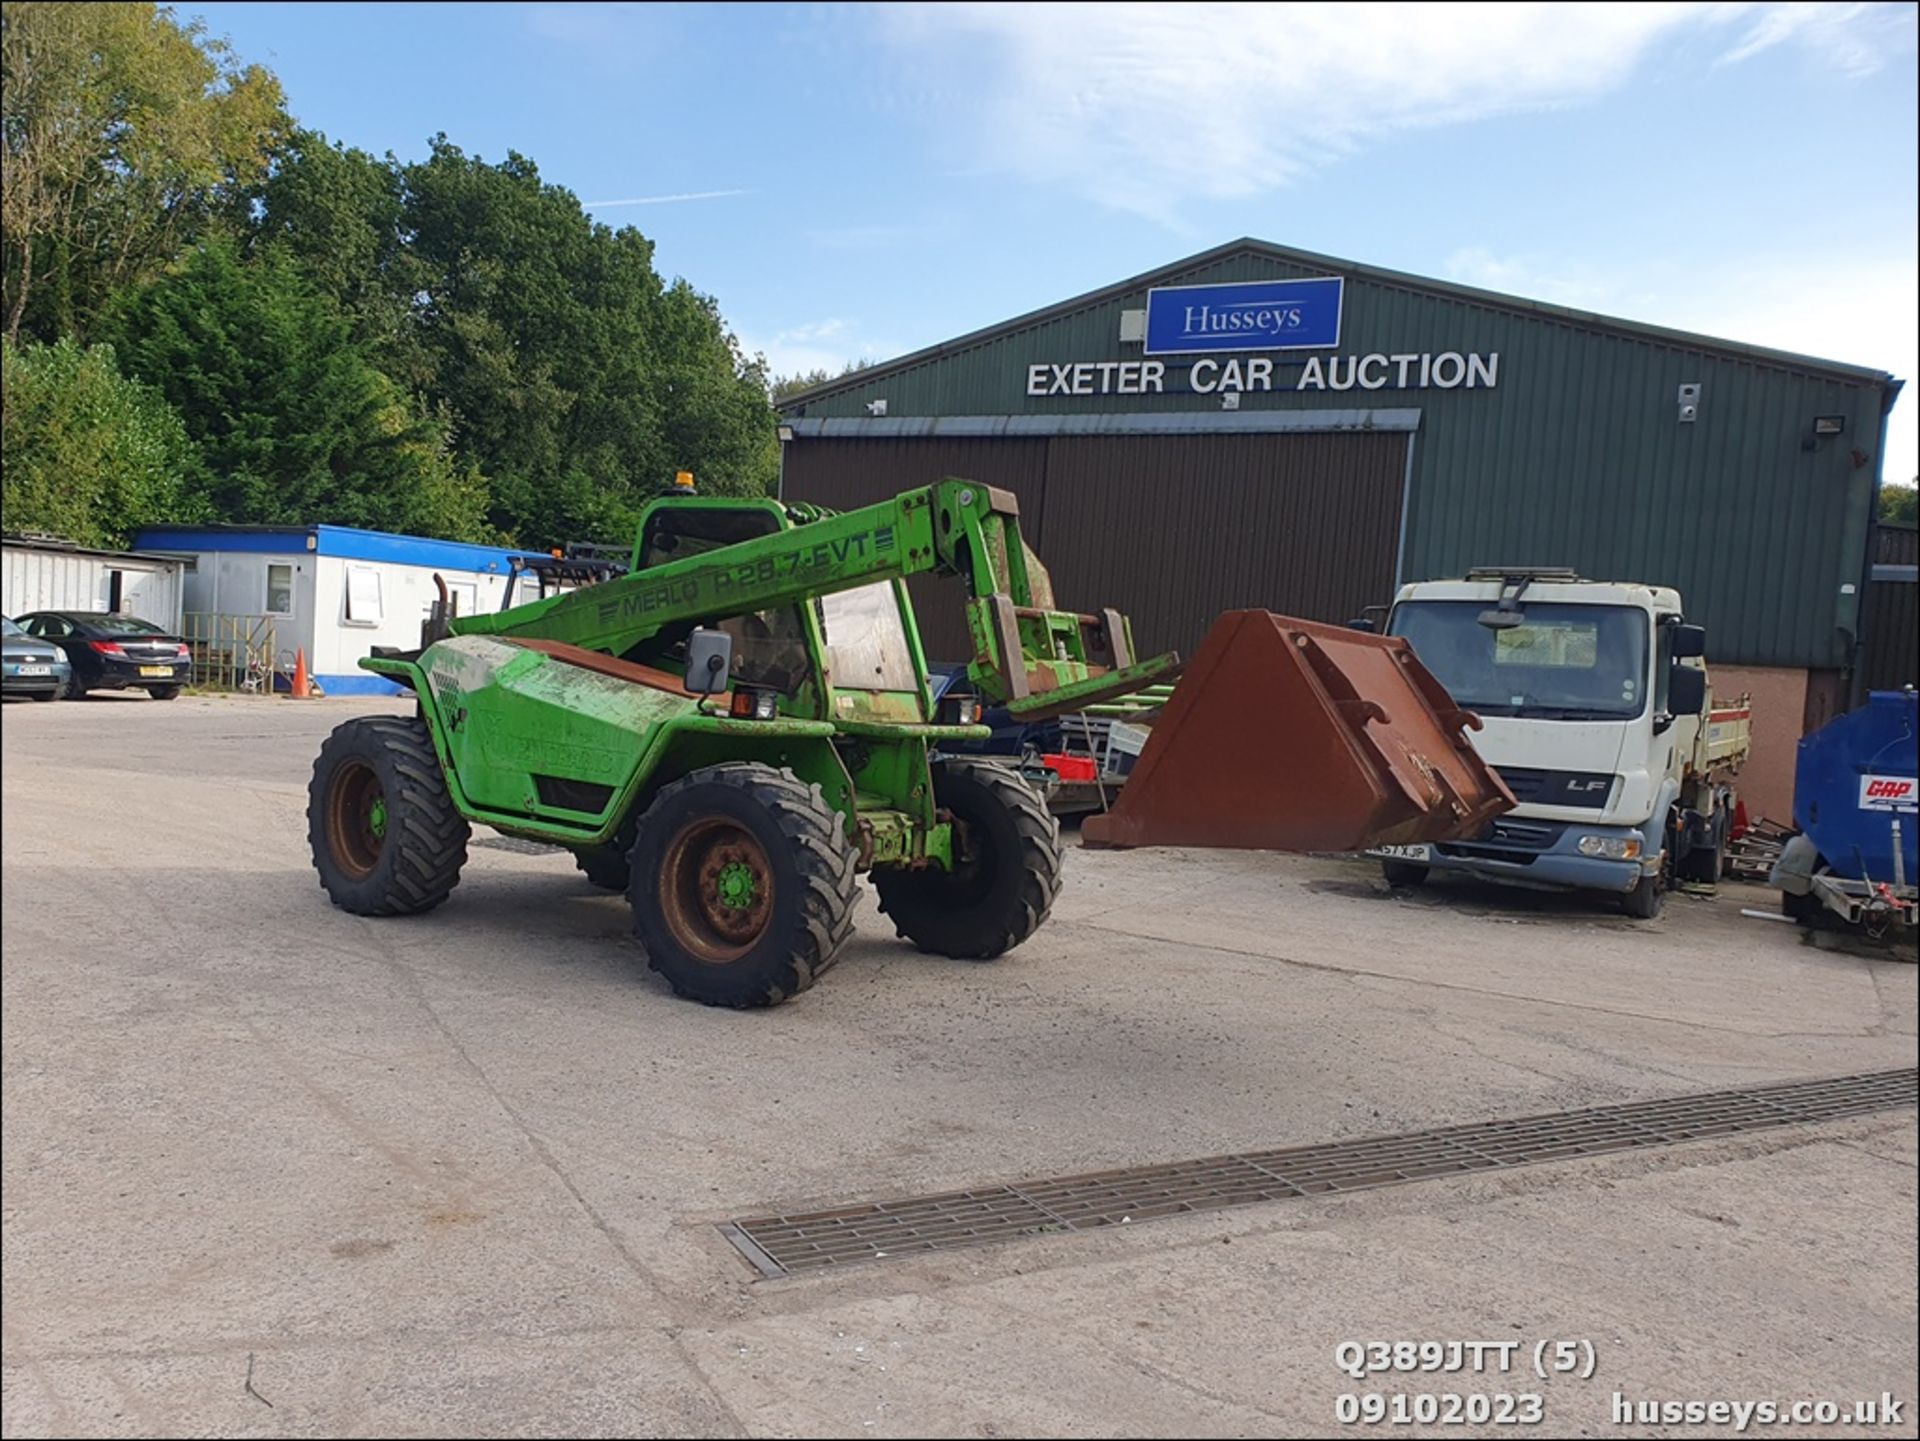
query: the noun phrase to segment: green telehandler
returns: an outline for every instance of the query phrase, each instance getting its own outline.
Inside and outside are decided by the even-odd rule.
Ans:
[[[646,957],[680,995],[735,1008],[777,1004],[808,988],[832,963],[851,932],[858,873],[867,870],[898,933],[929,953],[986,960],[1022,943],[1044,922],[1062,881],[1058,823],[1018,771],[982,758],[937,755],[940,742],[982,737],[981,700],[1034,720],[1137,690],[1178,672],[1174,654],[1136,662],[1125,617],[1056,611],[1046,571],[1022,540],[1015,498],[983,485],[949,480],[846,514],[770,500],[702,497],[687,478],[644,509],[628,574],[493,614],[453,616],[436,606],[416,651],[377,650],[360,664],[412,690],[417,716],[351,719],[325,740],[310,783],[309,828],[314,864],[333,903],[362,916],[418,914],[442,903],[458,881],[472,824],[570,849],[591,883],[627,894]],[[933,571],[966,580],[974,698],[934,706],[905,578]]]
[[[309,790],[309,837],[320,881],[337,906],[369,917],[427,912],[457,884],[472,824],[570,849],[590,883],[626,893],[647,958],[681,996],[738,1008],[777,1004],[810,987],[848,940],[859,872],[867,871],[898,934],[929,953],[989,960],[1026,941],[1047,917],[1061,884],[1061,835],[1042,798],[1012,766],[939,748],[990,734],[978,721],[982,702],[1035,721],[1143,690],[1181,672],[1173,653],[1136,661],[1129,622],[1114,609],[1088,614],[1056,610],[1047,572],[1023,541],[1014,496],[977,483],[949,479],[846,514],[775,501],[700,497],[687,477],[643,511],[628,574],[488,615],[453,616],[442,595],[413,652],[376,649],[361,665],[412,690],[417,715],[349,720],[324,741]],[[1514,802],[1465,737],[1479,721],[1456,706],[1403,641],[1249,610],[1223,614],[1165,704],[1117,805],[1086,824],[1086,843],[1341,851],[1472,834]],[[934,701],[905,580],[932,572],[966,582],[972,695]]]

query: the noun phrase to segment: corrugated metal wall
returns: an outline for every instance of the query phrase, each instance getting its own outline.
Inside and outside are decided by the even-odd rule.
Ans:
[[[1714,656],[1740,664],[1839,667],[1851,664],[1885,390],[1873,379],[1576,320],[1513,301],[1464,297],[1326,263],[1304,264],[1248,248],[1154,276],[1159,285],[1347,273],[1341,343],[1334,355],[1463,352],[1500,355],[1495,389],[1291,390],[1307,355],[1271,356],[1288,389],[1243,394],[1241,410],[1411,406],[1423,412],[1415,447],[1404,580],[1433,578],[1485,563],[1560,564],[1599,578],[1642,580],[1679,587],[1693,618],[1709,626]],[[1145,286],[955,344],[902,370],[883,366],[787,412],[791,416],[863,418],[869,400],[886,398],[888,417],[1218,411],[1217,397],[1189,394],[1028,397],[1027,370],[1032,363],[1140,359],[1140,346],[1118,343],[1119,312],[1145,305]],[[1704,386],[1697,421],[1678,421],[1679,384]],[[1184,392],[1190,357],[1165,356],[1169,392]],[[1843,434],[1814,442],[1814,416],[1840,416]]]
[[[1920,565],[1920,530],[1912,526],[1878,525],[1875,529],[1874,563],[1879,564]]]
[[[1864,640],[1859,690],[1894,689],[1920,684],[1920,582],[1909,578],[1870,580],[1863,615]],[[1920,563],[1920,531],[1910,527],[1877,526],[1875,533],[1875,565],[1913,568]]]
[[[109,609],[112,592],[111,572],[118,570],[123,573],[121,610],[171,630],[179,627],[181,611],[181,565],[151,558],[8,544],[0,548],[5,614],[17,616],[39,610],[103,611]]]
[[[1116,606],[1132,617],[1136,645],[1143,653],[1170,648],[1190,651],[1222,610],[1255,607],[1337,623],[1391,599],[1408,441],[1404,434],[1360,433],[965,440],[806,440],[786,446],[783,496],[845,509],[878,501],[906,488],[953,475],[1010,490],[1020,499],[1023,532],[1053,575],[1056,603],[1072,610]],[[968,651],[960,583],[925,577],[912,582],[915,607],[930,659],[961,659]]]

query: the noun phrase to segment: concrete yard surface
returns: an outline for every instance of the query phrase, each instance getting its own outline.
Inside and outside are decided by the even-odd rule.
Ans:
[[[1916,966],[1908,955],[1815,948],[1794,927],[1740,916],[1778,898],[1742,885],[1636,924],[1594,902],[1452,884],[1396,895],[1365,860],[1236,853],[1074,851],[1055,915],[1029,944],[989,965],[921,957],[864,900],[856,941],[816,989],[777,1010],[731,1014],[677,1000],[643,965],[623,899],[590,888],[565,853],[503,849],[481,830],[452,901],[428,916],[372,922],[330,908],[308,862],[304,788],[322,736],[357,713],[407,713],[404,702],[107,698],[4,708],[4,1424],[9,1435],[421,1435],[1244,1436],[1337,1434],[1342,1395],[1538,1393],[1540,1425],[1357,1425],[1359,1434],[1732,1434],[1709,1423],[1616,1426],[1613,1401],[1901,1400],[1894,1426],[1772,1428],[1783,1434],[1916,1435],[1916,1123],[1911,1109],[1695,1143],[760,1279],[717,1230],[729,1218],[1916,1064]],[[1514,1371],[1349,1377],[1335,1363],[1343,1341],[1518,1342]],[[1533,1377],[1530,1348],[1561,1339],[1592,1345],[1594,1376]]]

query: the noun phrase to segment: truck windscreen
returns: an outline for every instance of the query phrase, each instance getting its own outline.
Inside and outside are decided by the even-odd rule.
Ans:
[[[1394,607],[1388,631],[1409,640],[1420,659],[1462,707],[1490,716],[1527,716],[1545,719],[1627,719],[1640,715],[1647,704],[1648,616],[1633,607],[1556,603],[1522,604],[1523,623],[1502,628],[1483,627],[1477,619],[1491,604],[1483,601],[1412,601]]]

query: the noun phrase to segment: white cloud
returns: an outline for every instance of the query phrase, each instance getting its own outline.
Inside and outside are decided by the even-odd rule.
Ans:
[[[850,320],[834,317],[787,328],[762,339],[746,334],[740,335],[741,350],[750,355],[757,352],[765,356],[771,377],[791,376],[821,369],[837,375],[845,365],[857,360],[877,361],[901,353],[897,347],[861,338],[859,327]]]
[[[1500,257],[1477,247],[1451,256],[1442,273],[1462,283],[1688,331],[1888,371],[1907,382],[1909,391],[1920,385],[1920,282],[1910,255],[1752,256],[1683,278],[1626,265],[1608,270],[1606,280],[1582,269],[1521,256]],[[1920,471],[1920,397],[1904,393],[1890,416],[1883,476],[1888,480],[1909,481]],[[1871,452],[1878,438],[1867,435],[1852,442]]]
[[[1881,67],[1910,31],[1911,7],[1825,1],[1818,3],[1784,3],[1762,6],[1752,17],[1748,30],[1735,46],[1720,57],[1717,65],[1735,64],[1776,45],[1791,41],[1802,44],[1822,60],[1852,76],[1868,75]]]
[[[1913,20],[1908,6],[1688,4],[1023,4],[959,3],[882,7],[877,16],[896,45],[936,60],[967,42],[983,45],[990,62],[984,92],[969,108],[987,133],[972,139],[1006,168],[1036,183],[1072,186],[1108,206],[1171,221],[1184,199],[1229,200],[1267,191],[1369,140],[1392,132],[1577,102],[1621,85],[1653,44],[1697,33],[1727,44],[1720,63],[1735,63],[1778,44],[1795,43],[1852,74],[1883,64],[1892,38],[1909,45]]]

